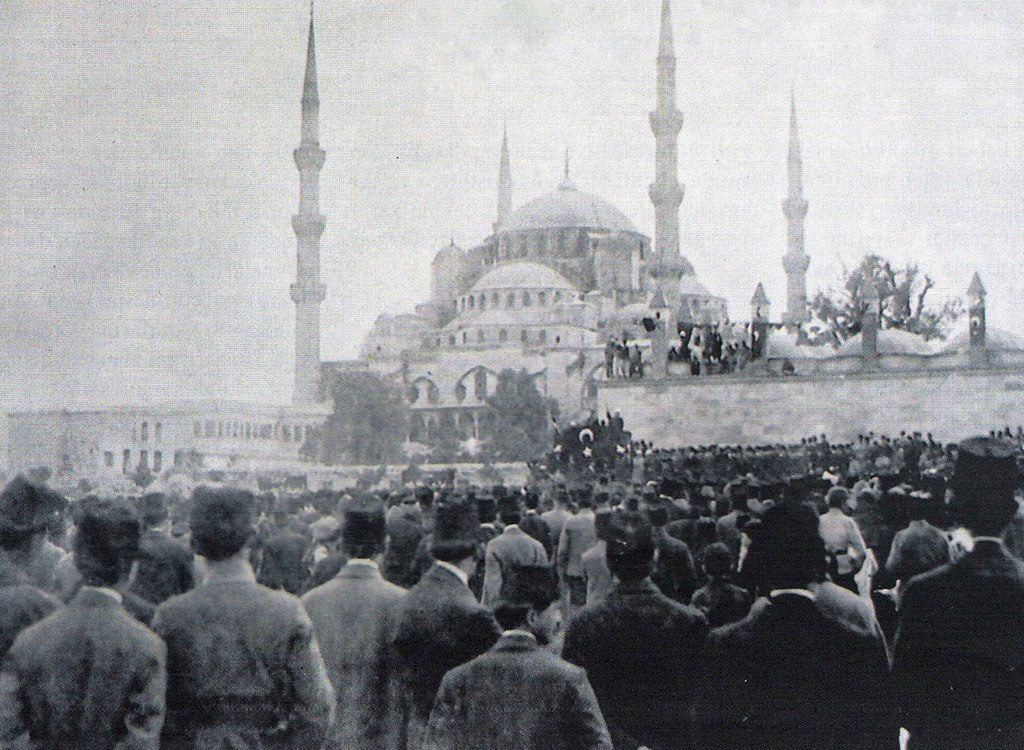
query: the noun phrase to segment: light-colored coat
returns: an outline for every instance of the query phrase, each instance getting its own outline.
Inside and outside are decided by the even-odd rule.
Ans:
[[[541,543],[529,536],[516,525],[506,527],[502,534],[487,543],[485,558],[485,570],[482,594],[482,603],[492,607],[499,599],[503,582],[508,576],[514,566],[544,566],[548,563],[546,551]]]
[[[398,610],[408,591],[384,580],[379,569],[368,564],[348,562],[333,579],[304,595],[301,600],[312,621],[323,659],[336,694],[337,704],[335,719],[323,746],[324,750],[383,750],[396,747],[400,733],[401,713],[389,643],[397,618]]]

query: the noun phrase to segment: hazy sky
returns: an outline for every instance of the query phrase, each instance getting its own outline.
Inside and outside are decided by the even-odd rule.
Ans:
[[[294,163],[308,8],[304,0],[133,0],[0,0],[0,241],[4,406],[10,408],[160,401],[194,396],[286,401],[291,391],[294,308],[287,290],[294,276],[295,241],[289,222],[299,200]],[[1024,164],[1024,12],[1019,2],[749,2],[674,0],[679,102],[685,117],[680,144],[682,246],[707,286],[728,298],[733,318],[745,318],[756,281],[763,280],[777,315],[784,306],[783,255],[786,133],[790,86],[795,83],[804,158],[811,289],[834,284],[841,267],[872,251],[919,263],[935,276],[940,294],[961,294],[976,268],[989,289],[990,324],[1020,330]],[[508,121],[516,206],[556,187],[568,145],[575,184],[616,204],[645,234],[654,231],[647,187],[653,176],[653,138],[649,129],[660,0],[319,0],[316,8],[323,147],[328,151],[322,179],[325,358],[354,357],[362,336],[381,311],[406,311],[428,294],[430,258],[451,238],[464,247],[482,240],[494,219],[501,124]]]

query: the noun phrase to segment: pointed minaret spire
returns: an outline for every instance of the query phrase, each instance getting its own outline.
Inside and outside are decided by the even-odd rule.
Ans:
[[[808,204],[803,195],[802,178],[802,162],[798,134],[794,91],[791,98],[788,157],[787,161],[788,181],[788,190],[787,197],[781,205],[787,220],[787,252],[783,259],[783,264],[787,279],[787,308],[783,322],[789,324],[798,324],[807,321],[809,317],[806,283],[806,274],[810,261],[804,250],[804,221],[808,208]]]
[[[503,130],[503,134],[500,157],[499,174],[497,216],[494,226],[494,231],[497,232],[498,228],[509,216],[512,210],[512,181],[508,141],[507,123]]]
[[[316,67],[312,2],[307,47],[307,56],[301,103],[301,135],[299,147],[293,152],[300,179],[299,210],[292,218],[292,224],[297,240],[297,279],[290,289],[291,297],[296,305],[295,379],[293,389],[293,404],[308,405],[319,401],[320,367],[320,306],[327,294],[320,280],[320,239],[325,227],[325,217],[320,214],[319,199],[319,176],[325,160],[325,153],[319,145],[319,97]]]
[[[655,231],[655,264],[663,268],[679,265],[679,222],[678,215],[685,188],[678,183],[678,136],[683,123],[683,117],[676,107],[676,61],[674,50],[670,4],[670,0],[663,0],[657,64],[657,84],[656,109],[650,114],[650,122],[656,143],[655,181],[650,185],[649,194],[655,209],[656,226]]]
[[[565,151],[564,166],[564,174],[562,183],[559,186],[559,190],[568,191],[573,191],[577,189],[570,177],[570,157],[569,148],[567,144]]]

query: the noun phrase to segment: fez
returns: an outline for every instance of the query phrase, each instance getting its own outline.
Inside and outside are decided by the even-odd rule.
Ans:
[[[954,494],[952,508],[955,517],[973,531],[981,527],[991,527],[1008,523],[1018,508],[1014,495],[1019,479],[1016,450],[1014,446],[990,437],[974,437],[960,443],[953,475],[950,484]]]

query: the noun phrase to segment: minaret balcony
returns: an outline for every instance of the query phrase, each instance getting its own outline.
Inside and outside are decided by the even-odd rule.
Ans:
[[[810,258],[805,254],[794,254],[788,253],[782,258],[784,271],[788,275],[798,275],[806,274],[810,263]]]
[[[290,286],[290,295],[293,302],[300,305],[306,303],[320,304],[326,299],[326,287],[321,283],[295,283]]]
[[[663,184],[655,182],[650,185],[649,190],[650,199],[655,206],[667,205],[672,208],[678,209],[684,197],[684,187],[677,183],[673,184]]]
[[[305,144],[294,150],[294,160],[297,167],[300,171],[311,170],[320,171],[325,163],[326,153],[323,149],[316,145]]]
[[[670,109],[656,109],[650,113],[650,123],[652,131],[656,137],[668,136],[671,137],[678,136],[683,126],[684,118],[683,113],[674,108]]]
[[[782,202],[782,208],[785,215],[789,220],[795,220],[802,221],[806,216],[808,209],[808,202],[804,200],[793,198],[789,198]]]
[[[292,216],[292,223],[293,229],[297,237],[311,237],[319,238],[322,234],[325,228],[326,220],[324,216],[317,214],[312,215],[301,213]]]

